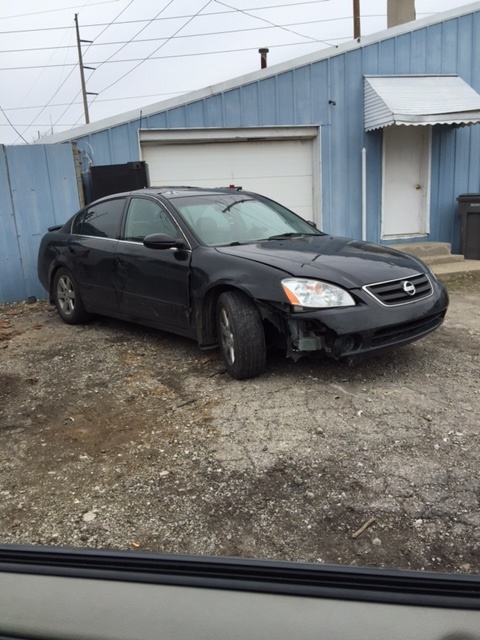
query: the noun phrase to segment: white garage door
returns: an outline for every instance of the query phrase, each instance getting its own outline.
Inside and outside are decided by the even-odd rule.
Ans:
[[[187,144],[164,144],[149,146],[142,146],[142,158],[148,165],[151,186],[173,185],[178,186],[225,187],[232,185],[240,186],[245,190],[256,192],[280,202],[306,219],[314,220],[314,183],[313,178],[314,156],[314,143],[311,139],[303,140],[243,141]]]

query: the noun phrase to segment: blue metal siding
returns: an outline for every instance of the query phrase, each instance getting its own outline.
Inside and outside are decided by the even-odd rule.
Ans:
[[[400,36],[395,39],[395,51],[400,50],[405,52],[402,56],[395,60],[395,73],[405,75],[412,73],[411,68],[411,44],[412,34],[405,34]]]
[[[367,238],[370,240],[379,240],[381,233],[381,221],[380,202],[382,190],[382,174],[381,169],[382,163],[382,149],[383,135],[382,130],[377,130],[371,132],[365,136],[365,146],[367,154],[367,223]]]
[[[432,211],[440,212],[448,200],[448,196],[450,189],[449,183],[454,179],[454,175],[450,175],[451,169],[442,159],[455,153],[455,131],[452,127],[444,126],[433,128],[432,137],[432,154],[431,177],[432,182],[439,185],[439,188],[434,191],[432,189],[430,206]],[[431,216],[430,229],[431,235],[435,237],[450,236],[455,232],[455,215],[448,216],[444,208],[441,215]]]
[[[480,38],[480,32],[478,28],[478,14],[476,28],[474,31],[474,21],[472,16],[465,16],[458,20],[457,44],[458,54],[458,72],[466,82],[470,84],[478,91],[478,85],[472,84],[474,81],[474,69],[478,66],[475,61],[478,59],[474,57],[476,46],[475,39]]]
[[[469,132],[468,159],[469,157],[468,180],[467,187],[473,191],[479,192],[480,188],[480,127],[476,126],[470,128]]]
[[[391,40],[384,41],[379,43],[378,52],[379,59],[377,63],[378,73],[384,75],[394,74],[396,72],[395,67],[397,49],[396,48],[396,39],[392,38]]]
[[[16,224],[10,187],[6,153],[6,148],[2,145],[0,149],[0,198],[0,302],[8,302],[26,299],[27,292],[23,275],[23,269],[17,237]]]
[[[167,116],[166,111],[162,113],[156,114],[148,117],[142,120],[142,128],[163,128],[167,127]],[[132,124],[135,124],[135,131],[137,131],[139,123],[136,121]],[[130,160],[134,161],[140,158],[135,157]],[[138,154],[138,147],[137,152]]]
[[[471,74],[470,83],[478,92],[478,88],[480,85],[480,65],[474,61],[479,60],[480,52],[480,13],[475,13],[472,20],[472,25],[471,58],[474,62],[471,65]],[[459,36],[460,43],[463,36]]]
[[[242,126],[260,126],[259,117],[260,112],[259,103],[258,83],[252,83],[241,88],[241,104]]]
[[[45,150],[43,146],[29,148],[25,146],[7,147],[7,159],[9,167],[13,202],[15,214],[18,241],[22,258],[23,272],[27,294],[45,298],[45,293],[38,282],[35,271],[31,267],[35,264],[40,240],[49,225],[55,224],[54,206]]]
[[[265,126],[277,124],[277,106],[276,91],[277,77],[272,77],[259,82],[259,89],[260,107],[259,122],[261,126]]]
[[[422,74],[427,74],[427,29],[421,29],[415,33],[415,37],[411,39],[410,51],[411,69],[415,69],[415,73]]]
[[[368,69],[368,73],[371,75],[380,75],[380,66],[379,59],[380,61],[379,51],[380,43],[375,43],[365,48],[362,52],[362,57],[363,61],[364,69]]]
[[[188,110],[186,110],[186,127],[204,127],[204,102],[198,102],[192,104]]]
[[[444,46],[442,60],[442,73],[449,74],[455,74],[458,66],[458,24],[456,21],[452,21],[444,25]]]
[[[298,124],[303,124],[307,125],[313,122],[312,114],[313,102],[312,98],[313,88],[313,84],[311,79],[312,69],[312,65],[294,70],[294,84],[293,93],[295,97],[294,110],[295,108],[295,122]]]
[[[343,217],[342,225],[348,217],[349,223],[346,230],[340,228],[337,233],[343,233],[355,237],[361,237],[362,229],[361,203],[362,199],[361,185],[362,181],[362,160],[361,151],[364,144],[364,133],[363,110],[358,108],[358,101],[356,96],[363,91],[362,57],[360,51],[355,51],[352,56],[345,60],[345,85],[348,89],[345,96],[345,106],[347,123],[345,145],[352,148],[352,152],[345,154],[345,148],[342,153],[346,155],[348,194],[349,203]],[[352,216],[348,216],[348,211],[352,207]],[[356,203],[355,208],[350,206],[352,201]]]
[[[295,105],[298,97],[294,93],[294,82],[293,84],[294,74],[293,70],[277,76],[277,94],[276,98],[278,106],[278,121],[274,124],[283,125],[289,125],[295,122]]]
[[[430,74],[457,73],[480,93],[480,11],[418,29],[354,49],[263,79],[152,116],[142,123],[142,127],[230,127],[316,124],[321,126],[321,188],[323,225],[326,231],[358,236],[361,228],[361,148],[367,148],[367,167],[368,237],[373,240],[380,241],[382,149],[382,131],[365,134],[363,126],[363,75],[388,74]],[[480,159],[480,126],[458,129],[434,127],[432,155],[431,208],[431,240],[450,241],[458,249],[458,229],[456,211],[456,198],[461,192],[479,191]],[[127,133],[125,138],[118,126],[111,130],[111,135],[120,138],[120,143],[113,143],[106,134],[94,134],[87,139],[95,150],[95,164],[126,162],[121,150],[128,149],[132,156],[126,160],[138,160],[136,133],[137,121],[124,126]]]
[[[431,74],[438,73],[442,73],[443,53],[443,42],[442,38],[443,32],[443,27],[441,24],[435,25],[427,29],[427,41],[426,64],[426,73]]]
[[[240,99],[241,93],[240,89],[238,88],[228,92],[224,96],[224,124],[226,127],[235,126],[241,126],[241,114],[242,112]]]
[[[118,134],[121,128],[127,128],[127,125],[122,125],[122,127],[117,127],[114,129],[110,129],[92,134],[83,139],[80,147],[83,148],[90,157],[95,165],[106,165],[120,163],[117,159],[113,157],[110,147],[110,135],[113,130],[113,135]]]
[[[310,82],[311,80],[311,97],[312,101],[311,114],[311,124],[317,123],[328,124],[329,120],[330,107],[329,102],[331,95],[329,83],[329,70],[328,65],[321,63],[316,63],[311,66]]]
[[[187,105],[178,107],[167,112],[167,128],[182,128],[186,126],[185,111],[191,107],[191,105]]]
[[[210,97],[205,100],[205,127],[220,127],[224,126],[223,113],[223,94]]]
[[[0,223],[2,242],[7,243],[0,254],[0,302],[6,302],[22,300],[30,296],[45,298],[47,294],[37,279],[37,257],[40,240],[49,226],[65,222],[80,206],[71,144],[56,145],[14,146],[5,147],[1,156],[0,169],[0,183],[1,193],[5,196],[0,199]]]
[[[118,132],[114,129],[110,130],[109,143],[111,156],[117,159],[115,163],[118,164],[123,164],[129,162],[132,157],[132,142],[133,142],[131,134],[130,127],[118,127]]]

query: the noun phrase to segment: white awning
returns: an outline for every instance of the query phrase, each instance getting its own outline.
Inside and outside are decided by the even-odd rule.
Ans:
[[[480,95],[462,79],[455,75],[424,75],[420,76],[365,76],[364,92],[365,96],[365,130],[368,131],[393,125],[422,125],[449,124],[466,125],[480,123]]]

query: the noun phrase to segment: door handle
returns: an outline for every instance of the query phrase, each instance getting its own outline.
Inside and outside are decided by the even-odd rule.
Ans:
[[[421,190],[422,188],[423,187],[419,184],[417,184],[415,188],[418,190]]]

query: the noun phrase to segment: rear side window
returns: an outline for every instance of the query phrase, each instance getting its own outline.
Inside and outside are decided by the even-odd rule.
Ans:
[[[79,215],[75,221],[71,232],[75,234],[109,238],[117,238],[120,233],[120,229],[125,202],[125,198],[117,198],[90,207]]]

